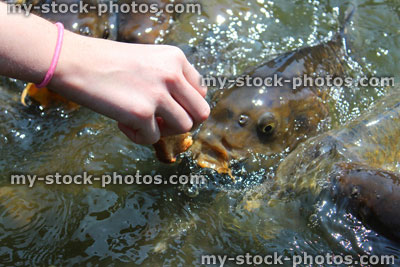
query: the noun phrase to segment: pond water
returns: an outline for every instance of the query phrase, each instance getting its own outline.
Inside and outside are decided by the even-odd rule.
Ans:
[[[245,210],[239,203],[249,190],[254,190],[265,178],[265,167],[260,163],[260,170],[238,184],[233,184],[221,179],[205,188],[184,188],[177,186],[142,185],[108,186],[104,189],[98,184],[90,186],[48,186],[37,184],[32,188],[10,185],[10,174],[28,173],[40,176],[53,173],[78,174],[85,172],[95,175],[116,172],[123,174],[161,174],[165,177],[172,174],[187,174],[192,169],[187,158],[175,165],[166,165],[158,162],[151,147],[135,145],[118,131],[114,122],[83,108],[71,113],[61,109],[43,110],[38,107],[25,107],[20,104],[19,97],[24,84],[18,81],[0,78],[0,219],[0,265],[18,266],[23,265],[59,265],[68,266],[74,264],[124,266],[200,266],[201,255],[239,255],[247,253],[265,255],[276,252],[280,255],[291,256],[306,252],[310,255],[340,254],[357,256],[362,254],[395,255],[398,267],[400,254],[400,245],[371,231],[355,218],[336,211],[333,203],[315,207],[316,211],[312,216],[302,211],[312,209],[314,202],[276,203],[280,209],[261,208],[254,212]],[[350,2],[335,0],[248,0],[202,0],[203,11],[201,15],[187,14],[179,16],[162,42],[177,45],[183,49],[190,60],[202,74],[228,76],[238,75],[281,53],[327,40],[336,33]],[[358,7],[349,28],[349,55],[347,60],[351,74],[355,77],[368,75],[393,76],[399,81],[400,64],[400,2],[396,0],[359,0],[354,2]],[[358,116],[373,103],[388,93],[388,88],[336,88],[331,91],[332,120],[330,127],[334,128]],[[210,87],[210,95],[218,89]],[[208,179],[215,179],[214,174],[209,174]],[[231,262],[225,266],[236,266]]]

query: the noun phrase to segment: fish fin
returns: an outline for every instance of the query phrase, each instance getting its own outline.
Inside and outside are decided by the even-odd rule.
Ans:
[[[344,19],[342,23],[338,32],[333,39],[333,40],[338,46],[343,48],[344,53],[347,54],[349,45],[348,39],[348,28],[357,8],[355,4],[351,3],[350,4],[350,5],[345,12]]]
[[[40,104],[43,108],[48,108],[54,105],[64,105],[68,110],[72,111],[78,109],[79,105],[74,102],[70,101],[64,97],[56,93],[51,91],[47,88],[41,88],[39,89],[36,85],[32,83],[28,83],[28,84],[22,92],[20,102],[27,107],[26,98],[28,96]]]
[[[345,13],[345,17],[341,27],[340,28],[339,33],[342,37],[343,38],[346,36],[348,27],[357,9],[356,5],[352,3],[350,3],[350,5],[347,9]]]

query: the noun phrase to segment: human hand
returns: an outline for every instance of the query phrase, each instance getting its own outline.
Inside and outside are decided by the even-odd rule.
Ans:
[[[55,74],[48,88],[82,105],[111,118],[117,120],[120,130],[124,133],[134,142],[140,144],[154,144],[163,136],[178,134],[190,131],[193,126],[202,122],[209,116],[210,108],[204,98],[208,89],[200,85],[200,74],[190,64],[181,50],[173,46],[128,44],[80,36],[66,31],[62,52]]]

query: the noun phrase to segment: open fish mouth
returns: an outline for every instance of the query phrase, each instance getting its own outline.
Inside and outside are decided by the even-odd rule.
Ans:
[[[228,174],[234,180],[231,169],[231,162],[233,161],[240,160],[241,157],[234,151],[240,147],[233,145],[229,144],[224,138],[219,142],[212,143],[204,140],[200,139],[195,140],[193,145],[190,149],[192,153],[193,157],[196,161],[197,165],[202,168],[207,168],[212,169],[216,171],[221,174]]]
[[[208,168],[216,170],[219,173],[231,173],[229,166],[230,156],[228,150],[221,144],[211,144],[207,142],[199,141],[195,141],[191,149],[193,156],[197,163],[201,168]]]

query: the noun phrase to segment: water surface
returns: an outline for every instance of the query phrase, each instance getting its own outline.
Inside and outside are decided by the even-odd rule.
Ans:
[[[37,107],[24,107],[17,101],[24,85],[20,82],[2,78],[0,82],[0,204],[0,263],[11,266],[20,265],[68,265],[77,264],[128,266],[185,266],[200,265],[200,256],[206,254],[222,254],[235,255],[249,253],[264,255],[275,252],[287,256],[306,252],[312,255],[331,253],[355,256],[366,253],[378,255],[389,254],[400,256],[400,246],[368,229],[355,218],[335,209],[331,203],[309,203],[306,199],[291,203],[278,203],[276,208],[262,207],[255,212],[248,212],[240,203],[244,195],[265,180],[268,167],[260,165],[260,171],[237,185],[231,185],[224,180],[190,195],[185,188],[173,186],[110,186],[104,189],[99,186],[49,186],[37,185],[33,188],[10,185],[10,175],[14,173],[50,174],[55,172],[77,174],[86,171],[96,175],[117,171],[122,174],[135,173],[138,169],[144,174],[182,174],[190,171],[187,161],[170,166],[159,163],[155,158],[152,148],[133,144],[118,131],[114,122],[83,108],[73,113],[66,112],[61,109],[43,110]],[[277,0],[273,1],[257,0],[203,0],[203,15],[181,15],[162,42],[180,46],[203,75],[235,76],[242,73],[280,53],[328,40],[339,28],[344,13],[348,6],[348,1],[320,0]],[[356,2],[358,7],[349,29],[349,71],[354,77],[368,75],[398,76],[400,72],[400,3],[395,0],[361,0]],[[388,92],[385,88],[333,88],[331,100],[332,120],[330,127],[334,128],[358,116],[373,103]],[[218,89],[210,88],[210,94]]]

